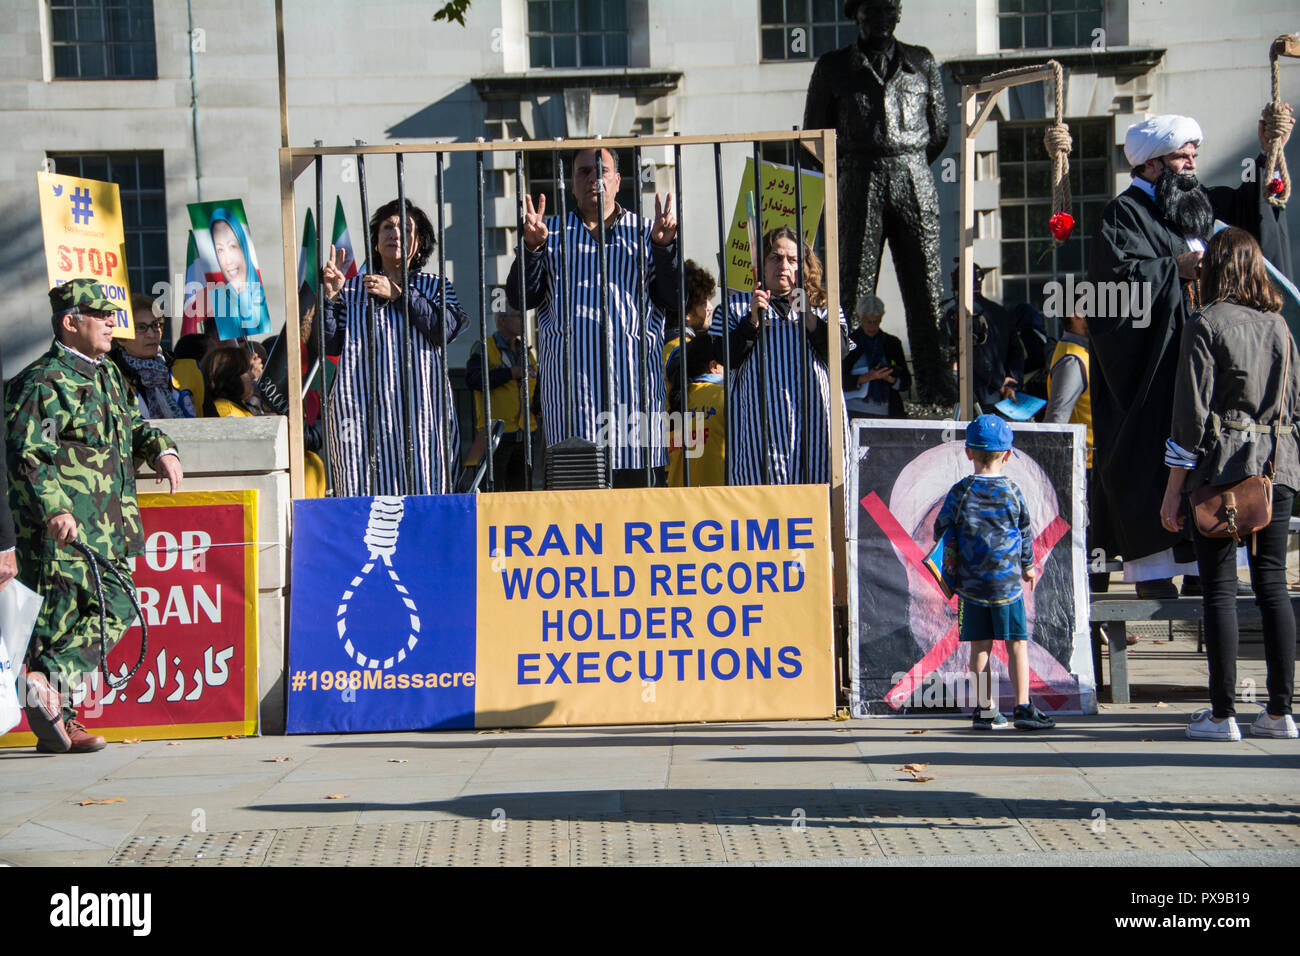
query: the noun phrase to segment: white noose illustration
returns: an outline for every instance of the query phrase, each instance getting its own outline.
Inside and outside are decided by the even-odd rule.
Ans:
[[[404,512],[403,499],[399,497],[375,497],[372,502],[369,518],[363,541],[369,552],[367,562],[349,584],[348,588],[343,594],[337,612],[337,628],[339,640],[344,641],[344,651],[363,668],[387,669],[404,660],[408,653],[416,646],[421,625],[416,606],[393,566],[399,528]],[[410,631],[404,646],[398,649],[397,653],[382,659],[366,655],[356,648],[351,639],[346,636],[348,603],[381,559],[398,596],[409,611]]]

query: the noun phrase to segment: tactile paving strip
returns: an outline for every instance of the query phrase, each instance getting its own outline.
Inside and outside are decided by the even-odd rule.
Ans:
[[[883,852],[891,856],[1032,853],[1042,849],[1017,819],[1007,813],[1005,804],[996,800],[947,800],[940,798],[926,801],[920,807],[914,801],[905,806],[899,803],[875,802],[866,807],[866,820],[872,829]],[[916,813],[923,808],[924,816]]]
[[[148,836],[133,837],[109,859],[109,865],[195,865],[256,866],[262,864],[264,856],[276,834],[275,830],[248,830],[220,833]]]
[[[416,822],[132,837],[110,860],[110,865],[427,865],[595,865],[731,862],[895,856],[1055,852],[1281,848],[1300,849],[1300,795],[1174,796],[1063,801],[934,797],[903,799],[887,795],[862,804],[643,811],[548,819],[481,818]]]
[[[599,815],[592,819],[574,819],[570,827],[571,862],[577,866],[600,865],[721,862],[727,858],[711,812],[706,810],[684,811],[641,811],[629,817],[612,814]]]
[[[414,866],[417,860],[426,823],[417,823],[295,828],[279,831],[266,858],[267,865],[280,866]]]
[[[420,848],[416,863],[421,866],[470,865],[527,866],[569,864],[569,823],[568,819],[524,820],[488,818],[430,822]]]
[[[868,823],[852,806],[813,807],[751,808],[715,811],[715,817],[728,860],[734,862],[810,859],[856,858],[885,855]]]

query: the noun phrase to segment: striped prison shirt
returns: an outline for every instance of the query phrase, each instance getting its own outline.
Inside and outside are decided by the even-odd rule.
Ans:
[[[756,332],[750,324],[751,294],[732,292],[727,305],[727,321],[732,332],[733,391],[727,408],[734,421],[734,445],[726,451],[734,462],[732,475],[735,485],[765,484],[764,455],[770,456],[773,484],[803,484],[802,456],[806,442],[809,454],[809,483],[830,483],[829,383],[825,362],[812,346],[815,338],[826,335],[827,309],[811,308],[821,324],[817,332],[808,332],[809,347],[801,358],[808,365],[812,408],[812,434],[805,435],[805,400],[800,400],[800,363],[803,344],[797,316],[789,309],[788,301],[774,295],[767,313],[769,323],[762,331],[761,357],[757,345],[736,368],[736,352]],[[765,449],[759,375],[765,373],[771,432]],[[713,321],[710,333],[721,339],[722,322]],[[847,414],[841,412],[843,435],[848,435]],[[838,318],[843,332],[848,328],[842,309]]]
[[[650,221],[616,206],[616,222],[606,226],[608,310],[610,328],[609,359],[602,354],[599,248],[597,238],[571,210],[563,230],[558,215],[545,219],[549,234],[545,248],[525,253],[525,291],[528,308],[536,308],[544,427],[548,445],[574,436],[611,447],[614,469],[644,468],[647,448],[652,467],[667,464],[664,430],[665,387],[661,360],[666,310],[675,310],[678,291],[674,245],[658,246],[650,241]],[[639,315],[640,292],[637,285],[638,242],[647,251],[644,269],[648,308],[646,316]],[[516,256],[507,285],[508,302],[518,309],[518,262]],[[613,394],[608,406],[604,403],[607,370],[612,370]],[[569,278],[567,289],[561,273],[561,242]],[[571,344],[575,364],[571,375],[567,365],[567,350]],[[648,409],[643,398],[643,381],[648,381]],[[601,417],[607,406],[611,417]]]
[[[409,274],[409,313],[412,327],[407,334],[407,352],[412,368],[401,370],[400,333],[403,319],[401,296],[390,302],[374,297],[374,327],[368,326],[366,297],[361,274],[347,281],[337,298],[325,300],[324,316],[327,354],[340,356],[337,379],[329,401],[329,449],[335,494],[339,497],[446,493],[451,490],[446,483],[446,446],[449,437],[453,456],[458,455],[459,435],[441,347],[440,277],[421,272]],[[450,281],[446,287],[449,343],[468,325],[468,319],[459,304]],[[405,465],[404,414],[412,416],[415,484],[408,487]],[[370,486],[369,451],[372,435],[378,447],[378,484]],[[372,343],[377,346],[378,361],[373,373],[368,366]],[[375,421],[370,420],[372,393],[378,411]]]

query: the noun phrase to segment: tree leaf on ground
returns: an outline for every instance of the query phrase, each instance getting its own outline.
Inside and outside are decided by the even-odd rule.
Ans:
[[[918,773],[927,769],[929,765],[928,763],[908,763],[901,767],[896,768],[897,772]]]
[[[273,762],[280,763],[290,761],[294,758],[287,756],[275,756],[264,760],[263,762]]]
[[[335,794],[329,794],[325,795],[324,799],[341,799],[346,798],[347,794],[337,793]]]
[[[919,735],[927,733],[927,729],[920,729],[916,730],[912,730],[906,731],[906,734],[911,735]]]
[[[113,804],[126,802],[126,798],[118,796],[119,797],[112,797],[100,800],[91,799],[89,800],[77,801],[76,805],[80,806],[101,805]]]

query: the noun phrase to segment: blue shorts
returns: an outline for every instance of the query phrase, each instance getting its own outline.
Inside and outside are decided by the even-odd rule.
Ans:
[[[959,641],[968,642],[1000,640],[1005,641],[1027,641],[1027,626],[1023,595],[1008,604],[990,606],[975,603],[959,596],[958,615]]]

